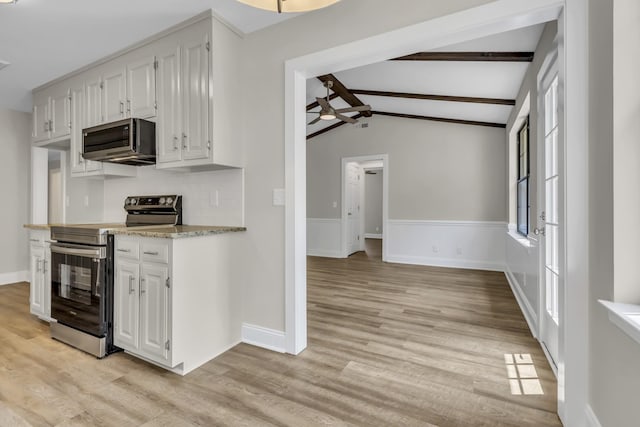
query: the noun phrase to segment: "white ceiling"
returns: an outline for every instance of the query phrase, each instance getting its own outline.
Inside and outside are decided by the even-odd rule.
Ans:
[[[437,61],[386,61],[335,73],[333,74],[349,89],[354,89],[455,96],[512,99],[516,98],[529,65],[529,62],[459,62]],[[424,100],[361,95],[356,95],[363,103],[371,105],[374,111],[378,111],[496,123],[506,123],[513,107],[501,105]],[[484,52],[530,52],[535,51],[545,25],[541,24],[438,49],[433,51]],[[326,96],[326,90],[317,78],[307,80],[307,104],[313,103],[316,97]],[[307,135],[311,134],[339,122],[338,119],[307,126]],[[331,101],[333,108],[344,108],[349,106],[339,97]],[[309,113],[308,122],[312,121],[316,116]],[[366,120],[375,121],[375,116]]]
[[[206,10],[211,9],[242,32],[249,33],[297,15],[293,14],[278,14],[249,7],[234,0],[114,0],[102,1],[80,0],[20,0],[14,5],[0,5],[0,61],[8,61],[11,65],[0,70],[0,108],[31,111],[31,90],[36,87],[108,55]]]

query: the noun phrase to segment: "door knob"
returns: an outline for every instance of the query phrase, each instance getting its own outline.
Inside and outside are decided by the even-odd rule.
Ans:
[[[535,228],[534,230],[534,234],[536,235],[540,235],[544,236],[545,234],[545,228],[543,227],[541,228]]]

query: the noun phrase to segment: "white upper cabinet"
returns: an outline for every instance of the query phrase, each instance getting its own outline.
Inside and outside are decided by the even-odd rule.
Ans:
[[[102,92],[102,121],[106,123],[116,121],[126,117],[125,102],[126,104],[126,71],[124,67],[117,66],[112,69],[109,69],[103,73],[102,82],[103,87]]]
[[[70,133],[70,111],[69,88],[64,84],[58,84],[38,93],[34,98],[32,142],[36,143],[40,143],[63,139],[67,138]]]
[[[131,62],[127,65],[127,102],[126,100],[127,115],[133,117],[148,118],[156,116],[156,70],[157,64],[155,56],[147,56]]]
[[[77,133],[71,138],[71,122],[81,123],[80,129],[87,128],[131,117],[148,119],[156,122],[157,168],[196,169],[243,166],[241,140],[242,124],[241,87],[239,63],[240,37],[208,12],[164,32],[155,39],[150,39],[123,53],[34,93],[32,141],[39,145],[68,138],[71,142],[73,168],[76,174],[86,174],[88,163],[77,155],[81,145],[81,134]],[[70,107],[75,98],[75,119]]]

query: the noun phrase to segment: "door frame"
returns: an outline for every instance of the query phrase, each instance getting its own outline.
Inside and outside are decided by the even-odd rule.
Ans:
[[[382,161],[383,179],[383,202],[383,219],[382,242],[383,244],[382,257],[383,262],[387,260],[387,238],[386,234],[388,227],[388,175],[388,154],[380,154],[378,155],[367,155],[352,157],[346,157],[341,159],[341,247],[341,255],[344,259],[348,257],[348,210],[346,204],[346,169],[348,163],[359,163],[371,161]],[[360,222],[361,220],[360,228],[362,232],[364,225],[364,218],[362,214],[363,210],[361,210]],[[361,200],[365,196],[361,193]],[[360,244],[364,245],[364,238]],[[362,237],[365,234],[361,232]]]
[[[545,131],[546,111],[544,95],[544,87],[550,73],[556,73],[560,78],[559,59],[558,54],[559,46],[557,35],[553,43],[554,49],[550,51],[544,60],[536,77],[537,97],[536,113],[538,117],[537,124],[537,167],[538,174],[537,181],[537,197],[536,228],[543,227],[546,232],[545,221],[540,219],[540,212],[546,211],[546,191],[545,182],[546,166]],[[539,237],[538,252],[539,295],[538,302],[538,339],[554,373],[558,379],[558,365],[561,360],[554,360],[545,343],[547,328],[546,305],[546,235]],[[566,178],[564,153],[559,150],[565,146],[563,130],[564,115],[560,108],[565,95],[559,83],[560,88],[558,92],[558,115],[559,137],[558,162],[560,181],[558,196],[559,209],[558,213],[562,231],[566,226],[565,198],[565,189]],[[566,271],[565,251],[561,251],[565,247],[564,240],[565,236],[562,232],[560,238],[563,244],[559,245],[559,261],[560,277],[558,286],[559,290],[565,288],[564,278]],[[559,316],[561,320],[565,317],[564,297],[560,291],[558,296]],[[560,345],[560,337],[558,336],[557,348],[559,353]],[[560,354],[557,354],[555,359],[560,359]]]
[[[566,181],[565,212],[567,223],[564,231],[566,259],[564,327],[560,331],[560,350],[563,359],[558,367],[558,413],[564,424],[585,425],[588,390],[588,329],[584,327],[589,312],[588,163],[588,131],[584,125],[588,120],[588,2],[584,0],[498,0],[476,7],[287,60],[284,64],[284,143],[285,165],[284,297],[285,351],[297,355],[307,347],[306,245],[306,78],[361,66],[420,51],[444,46],[557,19],[562,42],[558,52],[560,74],[563,78],[565,97],[565,120],[564,139]]]

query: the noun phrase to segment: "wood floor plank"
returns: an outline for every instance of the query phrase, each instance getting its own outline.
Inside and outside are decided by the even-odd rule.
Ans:
[[[537,341],[533,338],[502,273],[381,263],[381,244],[367,240],[368,250],[345,259],[308,258],[308,348],[298,356],[276,353],[242,343],[183,378],[121,352],[100,360],[49,338],[48,325],[29,314],[27,283],[0,286],[0,426],[143,426],[147,427],[234,426],[533,426],[558,426],[555,378]],[[530,353],[544,395],[512,395],[504,355]]]

